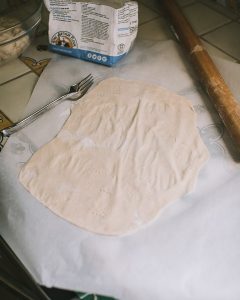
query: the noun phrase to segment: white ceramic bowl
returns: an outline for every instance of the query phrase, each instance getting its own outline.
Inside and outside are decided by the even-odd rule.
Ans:
[[[41,14],[42,0],[1,0],[0,11],[0,65],[1,65],[19,56],[29,46],[35,35],[36,30],[41,20]]]

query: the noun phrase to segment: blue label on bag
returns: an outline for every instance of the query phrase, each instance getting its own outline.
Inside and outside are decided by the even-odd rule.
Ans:
[[[77,49],[69,48],[64,47],[50,44],[49,47],[50,50],[60,54],[70,56],[88,61],[89,61],[109,66],[113,66],[115,64],[120,60],[127,54],[125,53],[117,56],[113,56],[105,55],[99,53],[86,50]]]

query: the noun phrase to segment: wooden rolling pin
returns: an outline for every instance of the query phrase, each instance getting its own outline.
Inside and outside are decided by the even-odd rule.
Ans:
[[[238,151],[240,152],[240,105],[234,97],[212,60],[205,49],[199,38],[195,33],[179,7],[174,0],[162,0],[162,4],[165,11],[178,36],[180,41],[183,45],[188,53],[195,69],[197,72],[201,82],[204,88],[208,94],[213,104],[221,118]]]

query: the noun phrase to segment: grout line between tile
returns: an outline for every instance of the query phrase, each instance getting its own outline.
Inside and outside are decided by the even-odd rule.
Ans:
[[[232,20],[232,21],[236,21],[238,18],[239,17],[236,13],[232,11],[229,13],[234,14],[236,15],[234,17],[230,17],[230,15],[226,13],[222,12],[224,10],[224,6],[221,6],[220,4],[216,4],[216,6],[219,5],[219,7],[218,9],[212,5],[204,1],[198,0],[198,3],[200,3],[204,5],[218,13]]]
[[[207,43],[214,47],[222,52],[235,60],[237,61],[235,62],[239,62],[239,59],[226,52],[226,51],[215,45],[207,40],[202,36],[201,39],[202,39]]]
[[[148,20],[140,24],[139,25],[140,28],[142,25],[146,25],[148,23],[153,21],[157,19],[160,19],[161,17],[162,16],[158,16],[154,17],[150,20]]]
[[[161,11],[158,9],[157,8],[155,9],[150,6],[148,6],[145,2],[141,1],[138,1],[145,6],[147,8],[153,11],[154,12],[159,14],[160,15],[161,15]],[[160,4],[159,7],[160,9]]]
[[[183,9],[184,8],[189,7],[194,5],[198,3],[197,1],[195,2],[188,3],[184,5],[179,5],[178,3],[178,5],[182,11]]]
[[[0,86],[4,86],[3,85],[13,81],[22,77],[28,74],[32,73],[32,71],[30,70],[16,77],[10,79],[4,82],[0,83]]]
[[[199,36],[203,37],[203,36],[213,32],[219,29],[225,27],[223,26],[230,25],[232,23],[236,22],[232,20],[228,20],[230,21],[214,28],[209,30],[210,31],[207,31],[200,35]]]

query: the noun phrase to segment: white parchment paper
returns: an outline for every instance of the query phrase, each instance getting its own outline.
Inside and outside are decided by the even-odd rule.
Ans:
[[[40,78],[33,93],[27,109],[26,115],[63,93],[69,86],[90,73],[94,75],[96,83],[105,78],[112,76],[153,82],[187,97],[191,101],[198,116],[198,127],[201,135],[209,150],[211,157],[200,173],[195,192],[176,201],[163,210],[158,220],[134,234],[121,237],[110,237],[93,234],[79,228],[58,217],[42,205],[25,190],[18,181],[18,173],[22,166],[36,150],[55,136],[70,113],[72,103],[66,102],[60,105],[26,128],[9,139],[0,156],[0,228],[3,236],[37,281],[44,285],[109,295],[126,300],[144,300],[148,299],[175,300],[195,299],[206,300],[240,300],[240,196],[239,192],[240,178],[240,166],[233,158],[230,153],[237,155],[232,147],[226,147],[230,142],[222,124],[207,98],[200,88],[178,45],[170,40],[165,42],[138,41],[131,53],[114,68],[110,68],[85,62],[67,57],[55,56]],[[217,64],[238,98],[240,94],[240,86],[236,79],[240,77],[240,68],[237,64],[216,58]]]

